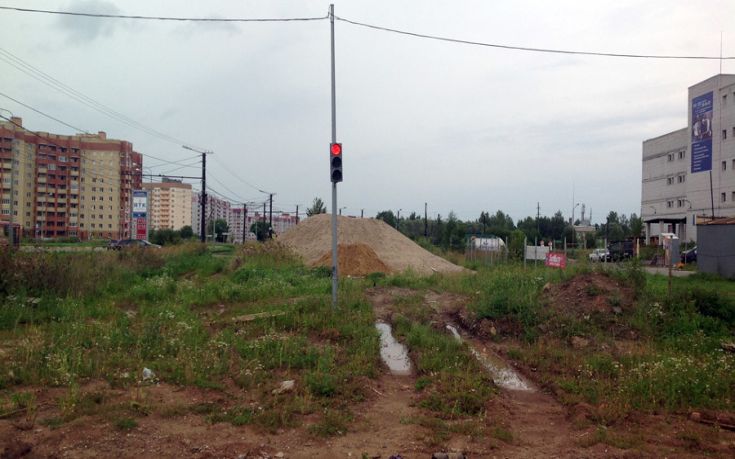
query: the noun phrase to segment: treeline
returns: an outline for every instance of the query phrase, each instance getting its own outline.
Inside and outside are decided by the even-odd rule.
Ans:
[[[473,235],[495,236],[516,244],[526,238],[532,244],[534,240],[552,242],[556,245],[563,245],[565,240],[570,247],[582,243],[583,238],[580,233],[575,234],[571,224],[561,211],[557,211],[552,217],[542,216],[538,218],[529,216],[516,222],[500,209],[494,215],[483,211],[477,219],[462,221],[452,211],[444,218],[440,215],[425,222],[423,216],[413,212],[407,217],[401,216],[400,221],[392,211],[388,210],[377,213],[376,217],[396,228],[402,233],[414,240],[425,237],[430,242],[445,249],[462,250],[466,247],[468,238]],[[603,224],[595,224],[593,232],[586,237],[587,248],[594,248],[599,240],[617,241],[641,236],[643,229],[642,220],[634,212],[628,216],[611,211]],[[578,219],[575,224],[580,225]]]

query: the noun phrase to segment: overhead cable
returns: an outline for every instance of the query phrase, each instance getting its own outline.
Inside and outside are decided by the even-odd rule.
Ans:
[[[186,17],[154,16],[132,15],[128,15],[105,13],[93,13],[38,9],[4,6],[0,6],[0,10],[6,10],[27,13],[37,13],[95,18],[114,19],[121,19],[167,21],[190,22],[282,22],[313,21],[324,20],[328,18],[328,15],[316,17],[300,17],[278,18],[240,18]]]
[[[137,129],[147,134],[177,145],[190,144],[185,141],[158,131],[120,113],[62,82],[4,49],[0,48],[0,60],[4,61],[18,70],[86,106],[132,128]]]
[[[519,46],[475,41],[418,33],[370,24],[356,21],[337,16],[335,14],[334,18],[339,21],[366,28],[420,38],[461,44],[528,52],[547,53],[604,57],[652,59],[708,60],[735,60],[735,57],[730,56],[726,57],[716,56],[641,54],[589,51],[556,49]]]

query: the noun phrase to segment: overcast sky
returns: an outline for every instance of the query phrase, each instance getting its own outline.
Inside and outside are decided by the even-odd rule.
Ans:
[[[373,215],[382,209],[422,212],[426,201],[431,215],[446,215],[453,209],[461,219],[476,219],[482,211],[505,210],[516,219],[535,214],[538,200],[544,216],[559,210],[569,217],[573,201],[585,203],[599,222],[610,209],[625,213],[640,212],[641,141],[687,126],[687,87],[718,73],[720,61],[672,61],[591,57],[521,52],[432,41],[336,22],[338,136],[344,147],[344,181],[339,187],[342,214]],[[263,195],[244,182],[275,193],[274,208],[285,210],[308,205],[316,195],[329,202],[328,146],[330,139],[329,21],[207,24],[79,18],[0,11],[0,47],[92,98],[160,132],[216,152],[208,159],[210,183],[215,190],[238,199],[261,200]],[[352,20],[409,31],[477,41],[537,47],[648,54],[719,55],[722,30],[725,56],[735,55],[735,1],[688,2],[667,0],[567,1],[335,1],[335,15]],[[172,0],[0,0],[2,6],[143,15],[218,17],[325,17],[329,2],[271,0],[184,2]],[[193,156],[191,152],[108,117],[31,78],[0,59],[0,91],[84,130],[131,141],[138,152],[174,161]],[[21,116],[29,129],[69,134],[75,132],[0,96],[0,107]],[[723,73],[735,73],[735,61],[724,61]],[[174,174],[199,175],[197,168],[177,170]],[[152,171],[166,173],[177,166],[152,167]],[[161,162],[144,158],[144,167]]]

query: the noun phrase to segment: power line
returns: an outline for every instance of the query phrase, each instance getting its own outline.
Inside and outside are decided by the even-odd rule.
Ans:
[[[89,132],[83,129],[76,127],[61,120],[45,113],[28,105],[24,103],[1,92],[0,91],[0,96],[4,97],[20,105],[33,111],[57,122],[63,125],[82,133],[89,134]]]
[[[62,82],[4,49],[0,48],[0,59],[18,70],[86,106],[132,128],[137,129],[159,139],[179,145],[191,143],[162,133],[120,113]]]
[[[0,92],[0,96],[5,97],[39,114],[73,129],[89,134],[86,130],[78,128],[42,111],[4,94]],[[198,155],[190,158],[186,158],[176,161],[170,161],[147,154],[137,153],[142,156],[157,160],[170,165],[180,165],[182,162],[191,160],[199,157]],[[39,134],[18,124],[7,118],[2,117],[18,127],[41,137]],[[149,167],[157,167],[161,165],[160,163],[159,165]]]
[[[217,157],[214,157],[215,162],[222,166],[224,170],[236,179],[242,183],[250,187],[259,192],[266,194],[270,194],[270,192],[266,191],[259,187],[241,178],[235,174],[225,165],[219,161]]]
[[[328,15],[317,17],[301,17],[279,18],[208,18],[186,17],[152,16],[111,14],[103,13],[92,13],[35,9],[5,6],[0,6],[0,10],[4,10],[28,13],[37,13],[95,18],[116,19],[150,20],[163,21],[196,22],[283,22],[306,21],[315,21],[328,19]]]
[[[607,57],[628,58],[651,59],[671,59],[694,60],[735,60],[735,57],[707,56],[679,55],[663,55],[622,53],[570,50],[517,46],[502,44],[475,41],[418,33],[375,25],[356,21],[344,18],[335,15],[334,19],[354,25],[381,31],[421,38],[454,43],[519,51],[546,53]]]

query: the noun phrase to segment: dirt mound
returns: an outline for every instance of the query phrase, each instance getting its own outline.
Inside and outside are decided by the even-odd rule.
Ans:
[[[579,275],[559,284],[547,286],[544,290],[545,298],[551,308],[563,314],[571,314],[580,317],[593,313],[612,314],[620,314],[633,307],[633,291],[615,279],[601,273],[587,273]]]
[[[374,272],[380,272],[387,273],[391,271],[380,259],[372,248],[364,244],[339,244],[338,251],[338,272],[343,275],[358,276],[364,276]],[[331,256],[331,252],[327,252],[314,263],[315,266],[324,266],[331,267],[332,260]]]
[[[358,219],[339,216],[338,221],[338,238],[341,246],[360,245],[366,246],[374,252],[378,260],[386,266],[386,272],[400,272],[410,269],[418,273],[427,275],[433,272],[461,272],[465,269],[427,251],[396,230],[380,220],[372,219]],[[317,265],[324,256],[331,260],[331,216],[327,214],[319,214],[305,220],[282,235],[280,240],[304,258],[308,265]]]

